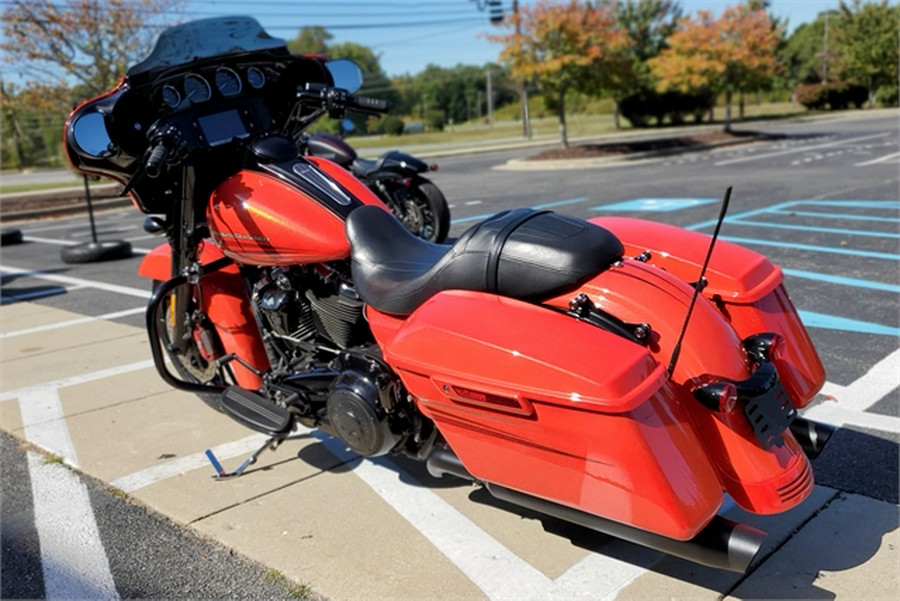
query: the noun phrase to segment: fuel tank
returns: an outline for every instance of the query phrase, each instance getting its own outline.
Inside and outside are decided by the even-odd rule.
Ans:
[[[346,217],[356,208],[368,204],[386,207],[368,188],[339,166],[324,159],[300,157],[240,171],[222,182],[211,194],[207,211],[207,219],[212,239],[225,255],[242,264],[253,265],[294,265],[336,260],[348,257],[350,248],[344,230]]]

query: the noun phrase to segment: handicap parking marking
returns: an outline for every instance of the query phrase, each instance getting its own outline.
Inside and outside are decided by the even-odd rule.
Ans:
[[[527,208],[535,210],[541,210],[553,208],[561,206],[584,203],[590,200],[588,197],[575,197],[577,198],[566,199],[533,205]],[[455,224],[476,221],[482,221],[497,214],[495,212],[452,219],[450,224]]]
[[[592,208],[593,211],[626,211],[649,212],[670,212],[709,204],[717,202],[720,199],[710,198],[640,198]]]
[[[844,236],[861,236],[900,239],[900,234],[894,232],[783,223],[783,218],[787,216],[831,220],[899,222],[900,200],[795,200],[726,217],[725,223],[731,226],[742,226],[775,231],[783,230],[816,232]],[[738,235],[724,235],[721,239],[747,246],[763,246],[806,251],[830,255],[841,255],[896,262],[900,259],[900,254],[893,252],[879,252],[849,247],[842,241],[834,246],[808,244],[787,240],[775,235],[770,238]],[[900,328],[836,315],[800,310],[801,319],[809,327],[884,336],[900,336]],[[785,275],[837,285],[895,293],[900,292],[900,286],[889,283],[788,267],[782,268]],[[699,230],[715,226],[716,219],[687,226],[688,230]],[[863,209],[866,213],[850,212]],[[882,214],[888,210],[891,214]]]

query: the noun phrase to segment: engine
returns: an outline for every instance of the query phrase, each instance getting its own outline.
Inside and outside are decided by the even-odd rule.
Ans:
[[[281,356],[292,362],[316,347],[317,340],[329,347],[343,349],[368,342],[370,337],[363,315],[363,304],[353,287],[347,284],[334,272],[323,274],[312,268],[287,268],[275,267],[264,271],[254,287],[253,300],[261,319],[265,335]]]
[[[416,455],[433,443],[436,433],[430,421],[423,418],[409,401],[399,379],[381,359],[380,349],[374,343],[363,314],[364,305],[348,282],[334,271],[323,272],[324,266],[317,267],[269,268],[259,271],[252,298],[270,357],[274,377],[269,385],[286,394],[280,398],[287,404],[296,403],[297,398],[303,399],[301,415],[310,420],[309,425],[324,428],[338,437],[353,451],[363,456],[378,456],[393,451]]]

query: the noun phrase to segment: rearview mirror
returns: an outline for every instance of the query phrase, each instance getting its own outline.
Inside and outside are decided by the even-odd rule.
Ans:
[[[96,110],[78,116],[72,126],[72,138],[79,152],[94,158],[102,158],[110,155],[112,142],[106,128],[104,115]]]
[[[344,59],[338,59],[326,63],[326,67],[331,75],[335,87],[344,89],[352,93],[357,91],[361,86],[363,82],[363,75],[360,67],[350,60]]]

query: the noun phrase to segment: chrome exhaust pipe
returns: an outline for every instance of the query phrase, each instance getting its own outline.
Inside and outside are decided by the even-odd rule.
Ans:
[[[435,448],[428,456],[426,460],[426,468],[430,475],[436,478],[440,478],[446,475],[451,475],[463,479],[475,482],[475,478],[466,469],[456,454],[452,451],[446,448]]]
[[[829,425],[809,420],[802,417],[797,417],[790,423],[790,430],[793,435],[809,459],[814,460],[822,451],[837,428]]]
[[[487,490],[499,500],[530,509],[580,526],[706,566],[741,573],[745,572],[757,554],[767,534],[751,526],[739,523],[717,516],[693,539],[686,541],[676,540],[613,521],[588,513],[493,484],[486,484]]]

